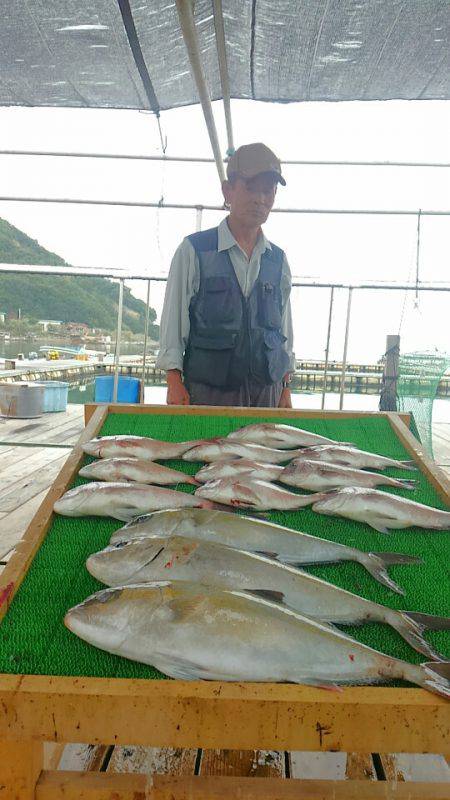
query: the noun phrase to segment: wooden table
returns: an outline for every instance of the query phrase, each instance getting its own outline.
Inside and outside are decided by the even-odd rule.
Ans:
[[[43,771],[43,742],[89,742],[93,744],[123,744],[240,749],[261,748],[279,750],[343,750],[351,752],[401,752],[448,753],[450,749],[450,703],[420,688],[350,687],[339,693],[295,685],[56,677],[0,674],[0,800],[162,800],[210,800],[232,798],[251,800],[301,798],[305,800],[366,800],[380,798],[439,800],[450,797],[449,784],[350,781],[346,782],[240,778],[185,777],[51,771]],[[53,505],[70,484],[84,456],[80,444],[98,434],[108,413],[186,414],[186,407],[108,405],[86,407],[86,428],[0,578],[0,618],[3,617],[52,521]],[[399,414],[385,414],[395,433],[446,502],[450,500],[449,481],[427,457]],[[367,414],[351,412],[312,412],[270,409],[270,415],[286,419],[297,417],[359,417]],[[267,409],[233,409],[233,415],[258,416],[267,415]],[[230,415],[230,409],[196,407],[189,412]]]

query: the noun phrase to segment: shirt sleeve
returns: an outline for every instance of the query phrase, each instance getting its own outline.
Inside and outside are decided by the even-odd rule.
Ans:
[[[281,284],[282,306],[282,324],[281,328],[283,334],[287,340],[285,344],[286,349],[289,356],[290,363],[289,370],[293,372],[295,369],[295,354],[293,348],[293,329],[290,296],[292,282],[290,268],[285,254],[282,265]]]
[[[183,371],[183,359],[189,336],[190,329],[189,304],[194,294],[198,291],[199,275],[199,268],[196,253],[189,239],[185,238],[176,251],[173,257],[168,277],[160,326],[160,346],[156,363],[156,367],[163,370],[177,369]]]

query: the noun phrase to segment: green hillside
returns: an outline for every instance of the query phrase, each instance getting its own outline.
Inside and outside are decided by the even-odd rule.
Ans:
[[[22,317],[34,319],[54,319],[66,322],[82,322],[92,327],[112,331],[115,327],[119,289],[118,284],[104,278],[69,276],[46,276],[0,273],[0,312],[16,313],[20,307]],[[67,264],[63,259],[47,250],[34,240],[5,220],[0,218],[0,263],[6,263],[59,266]],[[124,300],[123,327],[134,333],[143,332],[145,321],[145,303],[131,295],[129,288],[124,288]],[[159,339],[159,326],[152,324],[156,318],[155,309],[150,309],[149,318],[150,322],[149,335],[155,340]]]

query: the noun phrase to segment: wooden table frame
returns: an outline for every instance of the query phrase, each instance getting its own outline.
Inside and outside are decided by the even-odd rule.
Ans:
[[[449,785],[358,781],[343,782],[245,778],[180,777],[43,771],[43,742],[79,742],[157,746],[247,749],[260,748],[280,750],[337,750],[351,752],[395,752],[450,753],[450,703],[420,688],[350,687],[336,693],[310,687],[292,685],[87,678],[0,674],[0,800],[170,800],[269,799],[360,800],[382,798],[439,800],[450,797]],[[51,524],[54,502],[67,490],[83,459],[82,443],[97,435],[109,413],[186,414],[230,415],[230,408],[116,405],[85,406],[86,428],[35,516],[0,578],[0,621],[4,616]],[[450,502],[450,482],[425,453],[407,427],[408,416],[384,412],[395,433],[444,500]],[[244,409],[232,409],[234,416],[274,416],[282,418],[356,418],[374,415],[363,412],[327,412],[284,409]]]

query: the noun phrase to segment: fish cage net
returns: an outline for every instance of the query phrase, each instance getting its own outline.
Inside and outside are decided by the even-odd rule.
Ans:
[[[398,410],[412,413],[422,443],[429,454],[433,456],[432,425],[433,405],[441,378],[450,367],[450,356],[445,354],[422,352],[407,353],[399,356],[399,370],[397,386]]]

